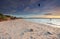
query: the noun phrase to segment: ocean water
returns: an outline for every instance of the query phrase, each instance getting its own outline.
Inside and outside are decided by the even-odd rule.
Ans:
[[[56,25],[60,25],[60,19],[24,19],[24,20],[32,22],[41,23],[52,24]]]

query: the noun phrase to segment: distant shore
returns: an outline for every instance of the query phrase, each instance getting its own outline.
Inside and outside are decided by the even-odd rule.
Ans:
[[[8,15],[5,15],[0,13],[0,22],[5,21],[12,20],[16,19],[16,17]]]

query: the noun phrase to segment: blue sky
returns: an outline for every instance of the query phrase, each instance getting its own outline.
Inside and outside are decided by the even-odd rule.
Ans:
[[[60,12],[60,0],[0,0],[0,13],[6,14],[17,15],[15,16],[23,15],[21,16],[28,15],[26,16],[33,15],[42,15],[48,13],[53,13],[54,11],[54,14],[58,12],[58,14],[60,14],[59,10]],[[40,4],[40,6],[37,5]]]

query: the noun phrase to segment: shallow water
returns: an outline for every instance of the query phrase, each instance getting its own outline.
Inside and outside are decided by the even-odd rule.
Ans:
[[[32,22],[41,23],[49,23],[53,24],[60,25],[60,19],[24,19],[24,20]]]

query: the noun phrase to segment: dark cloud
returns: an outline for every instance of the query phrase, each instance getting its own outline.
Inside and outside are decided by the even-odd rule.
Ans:
[[[41,14],[41,13],[44,13],[44,14],[50,12],[52,10],[54,11],[57,8],[60,9],[60,0],[0,0],[0,12],[4,13],[4,14],[20,14],[20,15],[26,15],[26,14]],[[40,7],[37,5],[40,4]],[[44,12],[46,12],[44,13]]]

